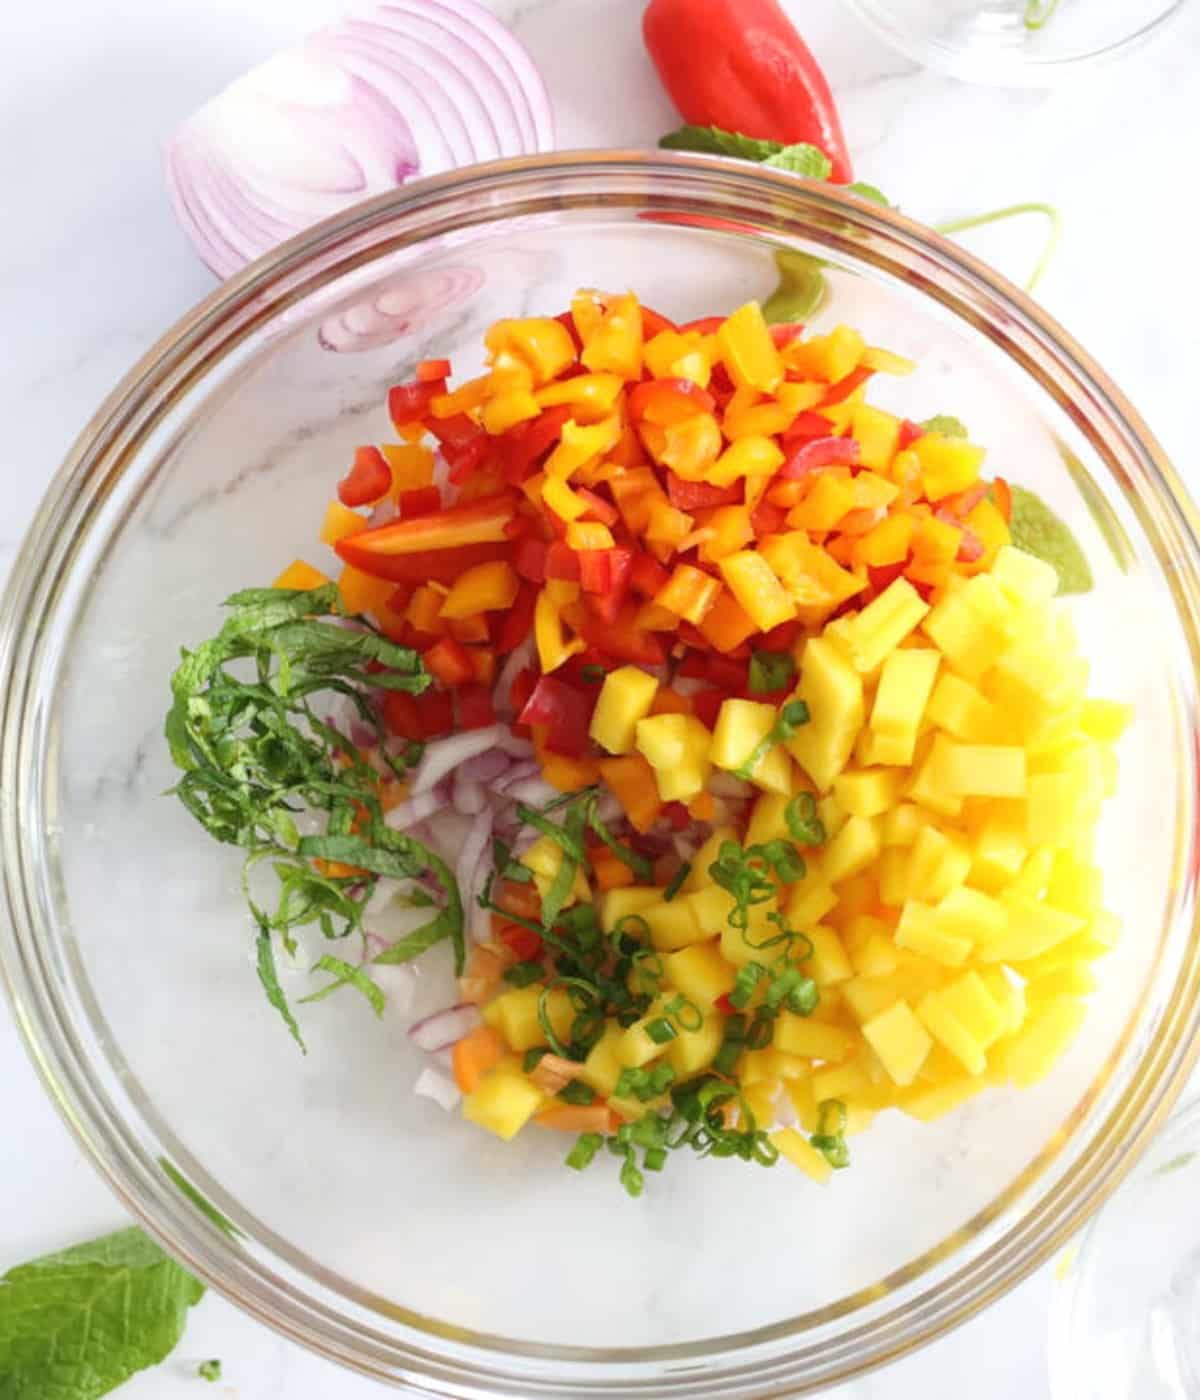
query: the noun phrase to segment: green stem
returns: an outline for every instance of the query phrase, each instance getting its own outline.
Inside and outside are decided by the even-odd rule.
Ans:
[[[1059,0],[1027,0],[1024,19],[1025,28],[1032,30],[1037,30],[1041,28],[1051,19],[1058,7]]]
[[[949,221],[934,225],[935,232],[945,235],[953,234],[1029,213],[1042,214],[1050,223],[1050,232],[1046,245],[1025,286],[1026,291],[1032,293],[1043,277],[1057,248],[1062,229],[1062,220],[1059,211],[1053,205],[1037,202],[1027,202],[1008,206],[981,214]]]

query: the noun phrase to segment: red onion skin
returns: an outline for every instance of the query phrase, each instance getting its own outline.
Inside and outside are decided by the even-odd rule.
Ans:
[[[425,1017],[409,1028],[408,1035],[419,1048],[428,1052],[436,1052],[450,1047],[477,1026],[480,1020],[478,1008],[470,1003],[459,1003]]]

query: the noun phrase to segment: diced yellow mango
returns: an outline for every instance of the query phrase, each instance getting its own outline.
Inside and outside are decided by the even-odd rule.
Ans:
[[[640,915],[642,910],[661,901],[663,891],[653,886],[627,886],[603,892],[599,901],[599,917],[602,930],[606,933],[611,933],[622,919],[630,915]]]
[[[1003,1034],[1007,1036],[1015,1033],[1023,1024],[1026,1014],[1026,1003],[1023,985],[1011,977],[1002,966],[990,965],[979,969],[979,974],[992,999],[999,1008],[1003,1019]]]
[[[804,649],[797,697],[805,701],[809,711],[809,720],[786,746],[822,792],[828,790],[849,759],[864,718],[863,686],[860,676],[834,643],[823,637],[810,639]]]
[[[834,1099],[844,1100],[856,1095],[868,1093],[872,1086],[872,1081],[862,1066],[854,1060],[845,1064],[816,1071],[812,1076],[812,1090],[818,1105]]]
[[[688,801],[704,790],[711,772],[709,756],[711,737],[705,726],[695,716],[675,713],[664,713],[639,720],[635,730],[635,745],[654,769],[659,794],[664,801]]]
[[[946,984],[938,994],[941,1001],[982,1049],[986,1051],[1006,1030],[1006,1019],[1004,1010],[991,994],[979,973],[972,970]]]
[[[718,1013],[712,1013],[705,1016],[702,1024],[698,1030],[690,1030],[680,1026],[675,1040],[671,1041],[666,1051],[665,1060],[675,1069],[678,1077],[693,1075],[710,1064],[720,1049],[724,1035],[724,1018]]]
[[[813,951],[810,957],[802,961],[802,968],[822,989],[850,978],[855,973],[840,939],[832,929],[821,926],[805,929],[805,935],[813,945]]]
[[[700,943],[712,937],[712,930],[703,928],[698,920],[692,902],[698,895],[689,895],[643,907],[639,913],[649,927],[651,944],[660,951],[673,951],[695,943]]]
[[[822,875],[829,884],[834,885],[864,870],[876,860],[881,850],[880,824],[877,819],[851,816],[825,847],[820,863]]]
[[[897,1097],[897,1105],[905,1114],[922,1122],[931,1122],[943,1117],[975,1096],[986,1086],[986,1078],[960,1075],[956,1078],[937,1084],[914,1086]]]
[[[732,990],[737,970],[721,956],[715,940],[701,944],[694,944],[663,957],[664,975],[666,982],[704,1011],[718,999]]]
[[[948,967],[961,966],[973,950],[971,940],[947,931],[938,924],[933,907],[911,898],[904,906],[895,933],[895,943],[898,948],[904,948]]]
[[[781,793],[763,792],[755,801],[746,833],[744,843],[747,847],[777,839],[791,839],[786,820],[786,809],[792,797]]]
[[[462,1100],[462,1113],[465,1118],[504,1140],[511,1140],[529,1120],[542,1104],[544,1096],[521,1071],[516,1061],[510,1063],[502,1063],[484,1075],[478,1087]]]
[[[908,880],[910,897],[932,904],[941,900],[952,890],[965,881],[971,862],[970,852],[964,840],[955,834],[948,835],[931,825],[926,825],[920,831],[911,849],[908,871]]]
[[[1053,867],[1047,889],[1047,899],[1054,907],[1089,920],[1101,912],[1103,879],[1101,870],[1096,866],[1081,860],[1069,850],[1061,849],[1055,852]]]
[[[726,841],[737,841],[737,833],[732,826],[718,826],[710,834],[692,859],[692,867],[684,881],[682,889],[686,894],[710,887],[712,883],[709,868],[718,858],[721,845]],[[746,844],[750,844],[749,837]]]
[[[865,1022],[862,1027],[863,1036],[879,1058],[892,1081],[898,1085],[907,1085],[912,1083],[930,1051],[933,1041],[906,1001],[898,1000],[888,1008]]]
[[[964,1026],[942,1000],[939,992],[929,992],[916,1005],[916,1017],[926,1029],[963,1067],[971,1075],[981,1075],[987,1067],[987,1061],[983,1050]]]
[[[1063,997],[1081,998],[1092,994],[1097,986],[1095,975],[1087,964],[1080,963],[1066,966],[1040,977],[1032,978],[1024,988],[1030,1013],[1035,1017],[1044,1006]]]
[[[539,892],[544,900],[555,879],[566,855],[561,846],[548,835],[538,838],[520,858],[520,862],[534,873],[534,880]],[[588,900],[590,896],[586,878],[581,868],[576,873],[568,903]]]
[[[1006,898],[1004,902],[1009,912],[1009,927],[999,937],[987,940],[979,946],[978,957],[985,962],[1021,962],[1045,953],[1081,930],[1086,922],[1077,916],[1057,910],[1047,904],[1024,898]]]
[[[852,957],[855,974],[860,977],[867,978],[888,976],[896,971],[899,965],[895,948],[891,937],[882,935],[874,935],[869,938],[853,952]]]
[[[994,893],[1015,879],[1027,857],[1025,804],[1015,803],[991,803],[987,813],[974,835],[969,879],[986,892]]]
[[[511,1049],[519,1053],[549,1043],[539,1017],[539,1006],[544,989],[536,984],[522,988],[514,988],[501,994],[486,1004],[483,1010],[484,1020],[501,1034]],[[566,988],[553,987],[546,996],[546,1017],[556,1037],[563,1042],[569,1039],[576,1013]]]
[[[834,781],[833,789],[843,807],[849,815],[864,818],[878,816],[895,806],[904,774],[883,769],[844,771]]]
[[[1069,839],[1076,827],[1084,810],[1085,795],[1077,776],[1065,773],[1046,773],[1030,776],[1027,786],[1027,835],[1030,845],[1035,847],[1053,844]]]
[[[985,619],[969,605],[961,592],[947,594],[939,601],[922,623],[922,629],[939,649],[953,668],[969,680],[976,680],[1004,654],[1009,645],[1009,638],[1005,630],[996,623]]]
[[[997,1044],[998,1070],[1017,1087],[1025,1088],[1041,1082],[1069,1047],[1078,1032],[1086,1013],[1086,1003],[1075,998],[1063,997],[1044,1006],[1035,1016],[1031,1016],[1018,1035]]]
[[[902,847],[888,847],[882,851],[879,863],[879,892],[882,903],[892,908],[899,908],[909,896],[910,889],[908,876],[909,862],[909,851]]]
[[[1044,605],[1058,593],[1058,575],[1054,566],[1007,544],[998,551],[992,566],[992,577],[1015,601],[1029,605]]]
[[[854,1033],[841,1027],[822,1023],[785,1011],[780,1013],[776,1023],[774,1046],[782,1052],[807,1058],[835,1062],[845,1059],[853,1049],[857,1038]]]
[[[815,861],[808,864],[805,876],[791,887],[786,902],[786,914],[789,922],[792,926],[803,930],[817,923],[837,905],[839,898]]]
[[[591,1087],[596,1094],[607,1099],[613,1092],[623,1067],[616,1054],[616,1045],[624,1031],[612,1020],[606,1022],[601,1038],[592,1047],[578,1073],[580,1079]]]
[[[720,934],[727,924],[734,905],[733,897],[725,890],[714,883],[709,883],[706,887],[689,893],[683,897],[689,905],[696,922],[704,932],[704,937],[709,938]]]
[[[869,724],[873,732],[904,744],[910,753],[930,699],[941,658],[936,650],[912,647],[894,651],[884,659]]]
[[[935,733],[930,744],[923,757],[918,753],[916,774],[909,783],[906,795],[914,799],[919,804],[944,817],[957,818],[961,813],[963,800],[961,796],[947,792],[941,776],[941,761],[945,745],[950,742],[944,734]]]
[[[933,922],[943,932],[975,942],[979,942],[997,938],[1005,932],[1008,924],[1008,914],[1004,904],[988,895],[964,885],[960,885],[948,891],[936,905],[933,912]]]
[[[590,726],[590,737],[611,754],[625,755],[634,751],[636,725],[649,715],[659,685],[655,678],[638,667],[624,666],[610,673],[605,677]]]
[[[921,622],[930,611],[929,606],[905,578],[897,578],[875,599],[859,612],[829,624],[826,634],[834,636],[845,649],[856,671],[862,674],[873,672]]]
[[[1133,715],[1132,707],[1113,701],[1089,697],[1082,702],[1080,710],[1080,722],[1082,730],[1093,739],[1103,742],[1114,743],[1121,737],[1131,722]]]
[[[883,847],[907,847],[912,845],[923,826],[927,824],[925,816],[915,804],[907,802],[898,802],[884,815],[881,831],[881,838]]]
[[[957,674],[947,671],[938,678],[926,710],[926,715],[929,720],[955,738],[967,743],[990,743],[1000,738],[1003,732],[1003,722],[999,710],[974,686]]]
[[[749,906],[747,917],[747,927],[743,930],[727,922],[722,929],[719,943],[721,954],[726,960],[739,966],[761,958],[764,944],[779,936],[780,930],[777,924],[771,921],[770,914],[779,912],[777,901],[773,899]]]
[[[728,771],[738,770],[747,762],[756,748],[770,734],[780,714],[774,705],[731,697],[722,704],[713,733],[709,757],[713,764]],[[792,771],[787,752],[777,745],[769,749],[759,758],[750,774],[751,781],[766,791],[790,797],[792,790]]]
[[[848,814],[835,794],[831,791],[817,801],[817,813],[822,825],[827,841],[837,834],[848,818]]]
[[[640,1068],[666,1052],[667,1044],[660,1044],[647,1033],[647,1027],[653,1022],[664,1017],[665,998],[660,995],[642,1018],[627,1027],[616,1042],[614,1048],[617,1059],[624,1068]]]
[[[1024,748],[1015,746],[985,745],[966,745],[946,738],[939,748],[934,779],[938,786],[952,796],[973,796],[1007,798],[1022,797],[1026,790],[1026,760]]]
[[[825,1157],[793,1128],[784,1128],[769,1134],[769,1141],[778,1151],[780,1155],[797,1167],[818,1184],[827,1184],[834,1170]]]

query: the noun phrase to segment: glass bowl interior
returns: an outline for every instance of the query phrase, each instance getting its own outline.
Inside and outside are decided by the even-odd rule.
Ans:
[[[1196,949],[1192,934],[1196,557],[1189,515],[1151,438],[1105,377],[1013,289],[916,225],[817,186],[705,159],[616,155],[510,164],[424,183],[318,228],[230,284],[166,339],[101,410],[50,494],[13,577],[4,625],[3,824],[12,928],[0,942],[18,1016],[49,1086],[100,1167],[155,1230],[219,1288],[278,1327],[362,1370],[439,1394],[755,1394],[827,1384],[936,1334],[1032,1269],[1113,1185],[1175,1093],[1195,1028]],[[822,1192],[789,1168],[674,1161],[638,1203],[626,1200],[603,1161],[582,1175],[562,1169],[563,1142],[533,1130],[504,1145],[411,1092],[422,1062],[405,1026],[451,994],[449,956],[421,961],[412,1008],[377,1020],[349,993],[303,1010],[307,1057],[290,1040],[258,988],[236,850],[212,846],[174,800],[161,726],[178,649],[213,633],[228,593],[268,582],[297,554],[323,563],[315,531],[335,481],[358,443],[388,439],[384,392],[425,356],[449,356],[462,376],[480,368],[482,331],[499,316],[558,312],[579,285],[632,289],[677,320],[725,311],[773,289],[775,248],[811,252],[827,287],[814,329],[845,322],[918,363],[914,376],[879,384],[878,401],[914,418],[954,412],[988,448],[990,470],[1038,490],[1072,525],[1095,569],[1096,590],[1070,604],[1099,694],[1134,703],[1137,718],[1121,749],[1122,784],[1098,838],[1109,904],[1125,923],[1082,1034],[1052,1078],[1032,1091],[993,1090],[933,1126],[888,1113],[854,1144],[854,1165]],[[287,991],[303,994],[304,973],[285,972]]]

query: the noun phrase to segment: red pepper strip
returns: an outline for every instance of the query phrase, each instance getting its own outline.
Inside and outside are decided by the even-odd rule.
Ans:
[[[812,471],[829,465],[853,465],[859,461],[859,444],[852,438],[827,437],[810,440],[794,451],[779,471],[778,478],[785,480],[799,480]]]
[[[830,431],[830,421],[822,415],[812,410],[801,412],[781,437],[784,447],[791,446],[794,442],[828,436]]]
[[[441,496],[439,488],[435,486],[429,486],[402,491],[398,496],[399,518],[406,520],[422,516],[427,516],[441,509]]]
[[[553,318],[566,329],[571,337],[577,354],[583,350],[582,340],[578,333],[572,312],[568,310]]]
[[[538,676],[534,668],[530,666],[519,671],[512,681],[510,692],[510,702],[515,713],[519,715],[529,701],[537,682]]]
[[[992,484],[992,488],[995,504],[1006,522],[1011,521],[1012,507],[1012,495],[1010,486],[1004,478],[996,477]]]
[[[606,594],[611,584],[611,571],[608,550],[591,550],[577,552],[580,585],[585,593],[599,595]]]
[[[617,620],[629,591],[633,560],[633,551],[623,547],[616,547],[610,550],[589,552],[606,556],[602,568],[596,571],[598,575],[602,574],[604,587],[588,589],[588,578],[584,568],[585,553],[580,553],[581,579],[587,605],[603,622],[612,623]]]
[[[581,757],[587,750],[589,742],[589,728],[593,709],[598,697],[597,689],[589,696],[552,676],[543,675],[538,681],[528,701],[519,713],[518,720],[521,724],[543,726],[546,730],[546,747],[552,752],[571,758]]]
[[[588,507],[581,518],[594,520],[608,526],[616,524],[620,517],[617,508],[586,487],[574,487],[575,492],[578,497],[586,502]]]
[[[686,481],[668,469],[666,474],[668,495],[671,505],[684,512],[742,502],[743,488],[740,482],[722,488],[707,483]]]
[[[345,562],[371,576],[399,583],[419,584],[429,582],[452,585],[466,569],[477,564],[512,558],[512,544],[507,541],[501,543],[488,543],[462,546],[401,555],[360,554],[334,546]]]
[[[770,326],[770,334],[777,349],[783,349],[803,335],[805,327],[802,323],[793,322],[791,323],[778,323]]]
[[[387,462],[377,448],[368,446],[356,449],[353,465],[347,475],[338,483],[337,494],[342,504],[352,508],[375,503],[387,494],[392,485],[392,474]]]
[[[715,334],[723,324],[724,318],[717,316],[711,316],[694,320],[680,326],[679,330],[683,333],[694,332],[704,335]]]
[[[963,520],[988,494],[991,488],[988,482],[977,482],[974,486],[943,500],[936,513],[939,519],[956,526],[961,526]]]
[[[633,664],[658,665],[665,660],[665,649],[657,635],[637,629],[634,622],[637,609],[627,604],[620,611],[615,621],[608,622],[593,616],[586,616],[582,619],[580,634],[587,645],[613,659]]]
[[[474,680],[474,670],[469,653],[463,645],[453,637],[444,637],[426,651],[422,658],[427,671],[447,688],[465,685]]]
[[[490,451],[490,441],[487,435],[481,431],[480,436],[460,445],[446,445],[441,449],[450,469],[448,474],[450,482],[455,485],[461,485],[482,466]],[[502,481],[495,481],[494,486],[503,485]]]
[[[424,382],[414,382],[394,386],[388,390],[388,411],[394,425],[399,429],[424,419],[428,413],[432,399],[447,393],[444,379]]]
[[[917,439],[924,435],[925,430],[918,424],[906,418],[902,421],[897,444],[898,450],[904,450],[911,446]]]
[[[505,542],[505,527],[516,512],[516,499],[512,494],[502,493],[443,510],[411,520],[403,520],[361,532],[338,542],[335,548],[344,561],[372,573],[363,562],[398,555],[423,553],[467,545]]]
[[[382,703],[382,716],[384,724],[392,735],[414,741],[421,741],[425,737],[417,701],[411,694],[395,691],[384,691]]]
[[[632,563],[630,579],[631,586],[635,592],[648,599],[654,598],[670,580],[670,572],[647,552],[637,553]]]
[[[504,464],[505,477],[512,485],[519,485],[535,471],[537,461],[558,441],[564,424],[571,418],[572,410],[569,405],[560,405],[545,410],[537,417],[508,430],[499,440]]]
[[[663,331],[674,331],[678,329],[672,321],[649,307],[643,304],[641,308],[644,340],[648,341]]]
[[[451,696],[448,692],[431,688],[416,698],[423,738],[427,740],[450,734],[454,728],[453,704]]]
[[[693,693],[691,699],[696,716],[711,731],[715,728],[720,710],[726,699],[731,698],[724,690],[712,688]]]
[[[562,540],[555,540],[548,547],[546,556],[545,571],[547,579],[557,579],[573,582],[579,582],[581,577],[579,559],[579,555]]]
[[[787,511],[762,497],[756,504],[751,512],[750,523],[756,536],[760,537],[779,533],[785,529]]]
[[[712,413],[716,405],[713,397],[693,381],[682,378],[672,378],[647,381],[636,386],[629,395],[628,410],[631,418],[635,421],[644,419],[662,426],[672,425],[702,412]]]
[[[496,650],[504,657],[522,643],[530,633],[533,621],[537,592],[536,588],[529,583],[522,583],[512,606],[505,615],[496,641]]]
[[[828,406],[842,402],[873,375],[874,370],[868,367],[859,367],[831,385],[820,401],[820,406]]]
[[[469,730],[485,728],[496,723],[496,715],[491,695],[487,689],[480,685],[468,685],[461,688],[457,693],[458,726],[460,730]]]
[[[677,674],[684,678],[704,680],[725,691],[738,695],[746,693],[748,685],[748,663],[732,661],[720,655],[691,653],[682,661]]]
[[[518,541],[513,563],[517,573],[522,578],[534,584],[542,584],[546,578],[547,544],[543,541],[529,536]]]
[[[443,358],[423,361],[419,362],[416,368],[416,379],[418,383],[428,383],[447,379],[452,373],[451,361]]]
[[[832,162],[831,180],[841,184],[853,180],[852,166],[829,85],[807,46],[775,0],[651,0],[642,20],[645,43],[668,92],[687,123],[710,125],[787,145],[808,141],[826,153]]]
[[[542,957],[544,947],[542,937],[533,930],[512,923],[503,925],[497,930],[496,937],[503,944],[522,962],[535,961]]]

